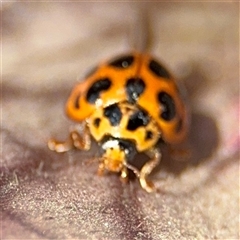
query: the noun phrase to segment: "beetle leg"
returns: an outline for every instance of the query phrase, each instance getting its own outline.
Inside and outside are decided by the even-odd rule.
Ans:
[[[104,173],[105,169],[105,165],[103,160],[101,158],[100,161],[98,168],[97,174],[100,176],[102,176]]]
[[[128,169],[124,166],[121,171],[121,175],[120,178],[121,176],[121,181],[125,183],[128,181]]]
[[[81,124],[80,126],[76,127],[71,131],[70,130],[69,138],[64,142],[60,142],[53,139],[51,139],[48,141],[48,145],[49,149],[60,153],[62,152],[66,152],[74,148],[80,149],[83,150],[88,150],[90,149],[91,141],[89,132],[87,127],[86,124]]]
[[[139,180],[142,188],[148,192],[156,191],[155,190],[154,184],[150,181],[146,179],[148,176],[152,171],[159,163],[161,158],[161,154],[159,150],[155,148],[156,149],[153,149],[146,153],[152,158],[152,159],[145,163],[140,172],[139,176]]]

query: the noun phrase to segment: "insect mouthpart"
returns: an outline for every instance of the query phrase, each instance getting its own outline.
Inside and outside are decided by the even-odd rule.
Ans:
[[[137,152],[134,144],[133,141],[123,139],[115,138],[111,136],[105,136],[101,142],[101,147],[103,151],[102,158],[100,159],[102,167],[103,165],[105,169],[109,171],[116,172],[121,172],[123,179],[125,175],[123,173],[127,170],[123,170],[128,168],[134,171],[134,173],[138,176],[139,174],[137,169],[130,164],[129,163],[134,157]]]

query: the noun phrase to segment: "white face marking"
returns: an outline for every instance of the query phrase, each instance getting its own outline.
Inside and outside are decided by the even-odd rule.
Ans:
[[[106,149],[117,148],[115,147],[119,148],[119,141],[115,139],[114,140],[110,140],[103,143],[105,144],[102,144],[102,147],[105,151]],[[129,149],[126,148],[125,150],[124,148],[124,152],[127,156],[129,153]]]
[[[119,147],[119,141],[117,140],[111,140],[104,142],[104,144],[102,146],[102,147],[105,151],[107,149],[117,147],[115,146]]]

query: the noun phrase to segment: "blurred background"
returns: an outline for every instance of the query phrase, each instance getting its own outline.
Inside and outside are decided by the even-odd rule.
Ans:
[[[239,3],[234,1],[222,2],[152,2],[146,3],[124,2],[8,2],[3,1],[1,7],[2,37],[2,128],[3,154],[1,172],[2,231],[2,239],[28,238],[120,239],[239,239],[239,201]],[[65,139],[72,124],[64,115],[64,105],[72,88],[90,69],[101,61],[140,46],[146,46],[146,50],[158,58],[173,72],[180,84],[186,87],[189,106],[191,110],[191,124],[188,144],[192,153],[187,162],[177,161],[167,154],[163,162],[151,177],[160,191],[150,195],[141,190],[137,181],[133,181],[128,185],[122,185],[117,176],[111,175],[101,178],[96,175],[97,163],[83,164],[97,152],[96,146],[88,153],[75,152],[60,155],[49,151],[46,144],[49,138]]]

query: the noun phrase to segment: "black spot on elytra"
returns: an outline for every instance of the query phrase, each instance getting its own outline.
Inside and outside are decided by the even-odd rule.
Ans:
[[[134,103],[144,91],[144,90],[146,86],[144,82],[141,78],[131,78],[127,81],[126,86],[126,90],[128,98],[128,100],[130,103]]]
[[[128,122],[127,127],[127,128],[129,131],[133,131],[140,127],[146,126],[149,123],[150,119],[147,113],[148,112],[142,111],[144,110],[140,110],[136,112],[131,115]]]
[[[97,99],[98,99],[101,92],[109,89],[111,85],[111,82],[109,78],[102,78],[93,83],[93,84],[89,89],[87,93],[86,98],[88,102],[94,104]]]
[[[94,119],[93,123],[96,128],[98,128],[100,124],[101,120],[100,118],[95,118],[97,119]]]
[[[146,131],[145,140],[151,140],[153,137],[153,135],[152,131],[148,131],[150,130]]]
[[[79,103],[80,97],[82,95],[78,94],[75,100],[74,105],[75,108],[77,109],[81,108],[80,107]]]
[[[111,105],[105,108],[104,111],[104,116],[108,118],[110,122],[111,126],[115,126],[119,125],[120,122],[122,117],[122,113],[119,107],[116,102],[116,104]]]
[[[176,115],[176,110],[174,101],[171,96],[167,93],[162,91],[163,92],[159,92],[157,96],[158,100],[161,105],[162,112],[160,113],[160,117],[167,121],[169,121],[173,119]]]
[[[117,68],[123,69],[127,68],[131,66],[134,60],[134,57],[130,55],[128,56],[123,56],[114,60],[113,61],[109,63],[109,65]]]
[[[156,61],[155,60],[151,60],[149,64],[149,69],[155,74],[159,77],[164,78],[170,79],[171,77],[170,73],[161,65]]]

